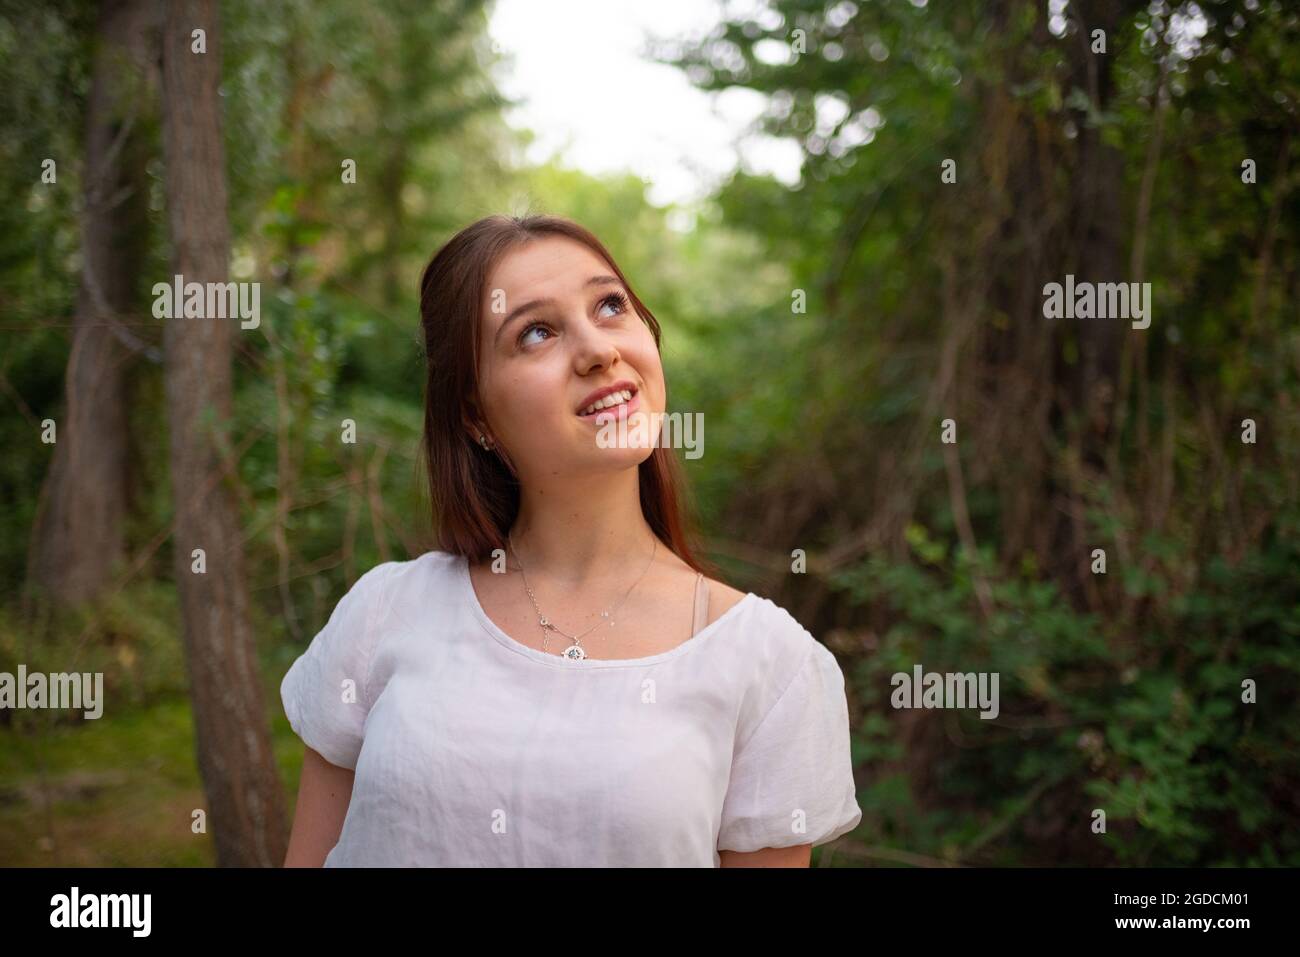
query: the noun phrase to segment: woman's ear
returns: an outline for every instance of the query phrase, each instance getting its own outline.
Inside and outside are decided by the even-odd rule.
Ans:
[[[490,448],[493,440],[490,431],[470,404],[462,413],[462,425],[471,440],[482,447]],[[484,446],[484,439],[489,445]]]

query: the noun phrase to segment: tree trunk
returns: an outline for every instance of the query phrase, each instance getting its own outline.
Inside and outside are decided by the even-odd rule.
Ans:
[[[1076,201],[1072,218],[1076,228],[1071,250],[1077,254],[1076,280],[1095,282],[1128,282],[1126,248],[1124,193],[1124,163],[1122,151],[1103,140],[1101,129],[1085,122],[1086,113],[1075,110],[1078,138]],[[1103,465],[1104,448],[1113,421],[1122,344],[1129,324],[1125,318],[1095,318],[1078,321],[1081,354],[1074,386],[1075,408],[1083,413],[1082,455],[1086,462],[1099,468]],[[1076,0],[1070,11],[1080,25],[1080,33],[1070,45],[1072,83],[1086,93],[1098,112],[1110,110],[1114,87],[1113,64],[1122,46],[1120,31],[1130,0]],[[1092,30],[1104,29],[1108,53],[1091,53]]]
[[[240,329],[238,318],[164,319],[166,395],[169,409],[171,477],[176,518],[173,540],[177,584],[181,600],[200,769],[207,795],[219,866],[280,866],[288,844],[282,787],[272,752],[250,623],[233,467],[221,458],[232,403],[231,336]],[[229,230],[219,94],[221,61],[218,13],[215,0],[176,0],[167,4],[163,32],[163,119],[167,195],[175,271],[186,282],[224,282],[228,279]],[[193,30],[205,30],[206,53],[192,52]],[[196,549],[203,549],[206,571],[194,571]]]
[[[127,423],[125,373],[130,354],[114,334],[111,325],[130,310],[147,238],[147,188],[138,149],[142,123],[136,123],[141,81],[131,60],[141,58],[140,42],[154,6],[141,0],[105,1],[100,4],[92,78],[86,106],[84,205],[81,217],[82,267],[70,354],[65,375],[65,412],[57,424],[56,442],[42,512],[36,524],[31,579],[59,603],[74,604],[93,599],[108,583],[124,555],[123,520],[127,502]]]

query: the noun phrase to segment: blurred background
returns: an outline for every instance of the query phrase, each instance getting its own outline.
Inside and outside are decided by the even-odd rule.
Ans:
[[[733,585],[779,602],[837,655],[846,676],[863,824],[813,857],[817,865],[1300,865],[1300,328],[1298,321],[1300,10],[1277,0],[1046,0],[485,3],[412,0],[183,3],[2,0],[0,17],[0,672],[104,672],[104,717],[46,709],[0,709],[0,865],[201,865],[280,862],[303,752],[280,707],[279,682],[349,585],[375,563],[422,554],[431,531],[418,460],[423,368],[415,291],[423,263],[459,228],[488,213],[566,215],[594,230],[662,323],[670,411],[705,413],[705,455],[684,462],[710,555]],[[181,416],[190,388],[222,405],[222,375],[198,375],[152,313],[152,285],[187,270],[261,285],[261,322],[204,351],[230,378],[215,440]],[[924,670],[1000,673],[1000,714],[891,708],[891,674]],[[1151,324],[1043,317],[1043,286],[1075,279],[1152,283]],[[188,575],[190,528],[226,516],[229,536],[208,577]],[[174,78],[188,69],[217,71],[208,98]],[[185,16],[205,28],[205,57],[183,59],[192,42]],[[217,135],[225,152],[175,150]],[[344,418],[357,423],[356,443],[339,442]],[[224,193],[226,221],[202,204]],[[205,255],[177,239],[205,234]],[[202,487],[200,513],[180,493]]]

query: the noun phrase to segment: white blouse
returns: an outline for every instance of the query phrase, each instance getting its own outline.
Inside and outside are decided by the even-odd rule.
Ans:
[[[834,656],[781,607],[751,592],[687,641],[661,654],[626,660],[571,660],[524,645],[501,630],[485,613],[472,586],[466,558],[434,550],[410,561],[382,563],[359,578],[281,682],[281,697],[289,723],[302,740],[331,763],[355,771],[352,796],[338,842],[325,858],[324,866],[542,866],[546,867],[719,866],[719,850],[747,851],[832,841],[859,824],[843,676]]]

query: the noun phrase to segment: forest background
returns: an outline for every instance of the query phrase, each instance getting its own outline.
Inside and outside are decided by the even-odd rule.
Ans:
[[[732,584],[780,602],[836,654],[846,674],[863,824],[813,862],[847,865],[1300,865],[1300,329],[1298,325],[1300,10],[1276,0],[824,3],[782,0],[652,51],[704,91],[746,87],[767,97],[762,131],[798,143],[804,168],[796,186],[741,170],[690,211],[652,205],[643,180],[523,161],[529,133],[508,125],[483,2],[229,2],[6,3],[0,3],[0,485],[0,671],[104,672],[107,710],[99,721],[53,710],[0,710],[0,865],[279,864],[303,750],[279,707],[278,681],[362,571],[431,547],[419,462],[423,369],[415,289],[422,264],[455,230],[488,213],[555,212],[594,230],[663,324],[670,410],[705,414],[706,454],[684,462],[709,555]],[[263,284],[259,327],[180,335],[151,315],[152,285],[179,273]],[[891,676],[924,670],[1000,673],[1000,715],[891,707]],[[1045,317],[1043,287],[1066,279],[1152,283],[1152,323]],[[174,546],[201,531],[224,545],[203,577]],[[636,116],[611,117],[611,136],[638,137]],[[193,57],[192,24],[205,26],[206,55]],[[356,443],[340,441],[342,420],[356,422]]]

